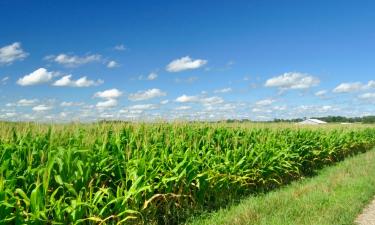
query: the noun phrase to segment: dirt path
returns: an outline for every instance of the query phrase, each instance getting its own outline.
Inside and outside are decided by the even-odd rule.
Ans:
[[[357,218],[355,222],[360,225],[375,225],[375,198],[364,210],[361,215]]]

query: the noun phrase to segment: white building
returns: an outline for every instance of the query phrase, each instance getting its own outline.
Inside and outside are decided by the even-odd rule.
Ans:
[[[299,124],[309,124],[313,125],[326,124],[326,123],[327,122],[316,119],[307,119],[298,123]]]

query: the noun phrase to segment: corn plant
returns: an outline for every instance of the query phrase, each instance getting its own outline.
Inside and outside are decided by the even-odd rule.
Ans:
[[[313,174],[316,170],[341,160],[351,155],[368,150],[375,145],[375,128],[366,126],[354,126],[350,128],[339,126],[322,126],[318,128],[298,127],[287,125],[176,123],[135,124],[125,123],[70,124],[55,125],[28,123],[5,123],[0,123],[0,224],[177,224],[183,222],[188,215],[218,208],[245,195],[274,188],[304,176]]]

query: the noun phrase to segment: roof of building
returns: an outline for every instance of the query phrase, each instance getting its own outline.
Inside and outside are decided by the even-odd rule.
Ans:
[[[321,120],[315,119],[307,119],[298,123],[301,124],[326,124],[326,122]]]

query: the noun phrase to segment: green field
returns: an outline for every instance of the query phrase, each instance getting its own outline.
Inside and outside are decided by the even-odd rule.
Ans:
[[[113,123],[51,125],[19,123],[0,123],[0,223],[7,224],[71,224],[101,223],[106,224],[175,224],[182,223],[190,216],[220,208],[245,196],[267,191],[305,176],[313,175],[318,169],[342,160],[348,156],[368,150],[375,145],[375,127],[356,125],[347,126],[331,125],[311,127],[302,127],[291,124],[280,124],[168,123],[143,124]]]
[[[190,218],[190,225],[271,225],[288,225],[292,224],[305,225],[355,225],[354,221],[375,196],[375,148],[363,154],[356,155],[334,165],[323,169],[318,172],[317,176],[301,179],[283,187],[267,193],[260,193],[249,196],[241,200],[241,202],[221,209],[212,213],[204,213],[196,218]]]

